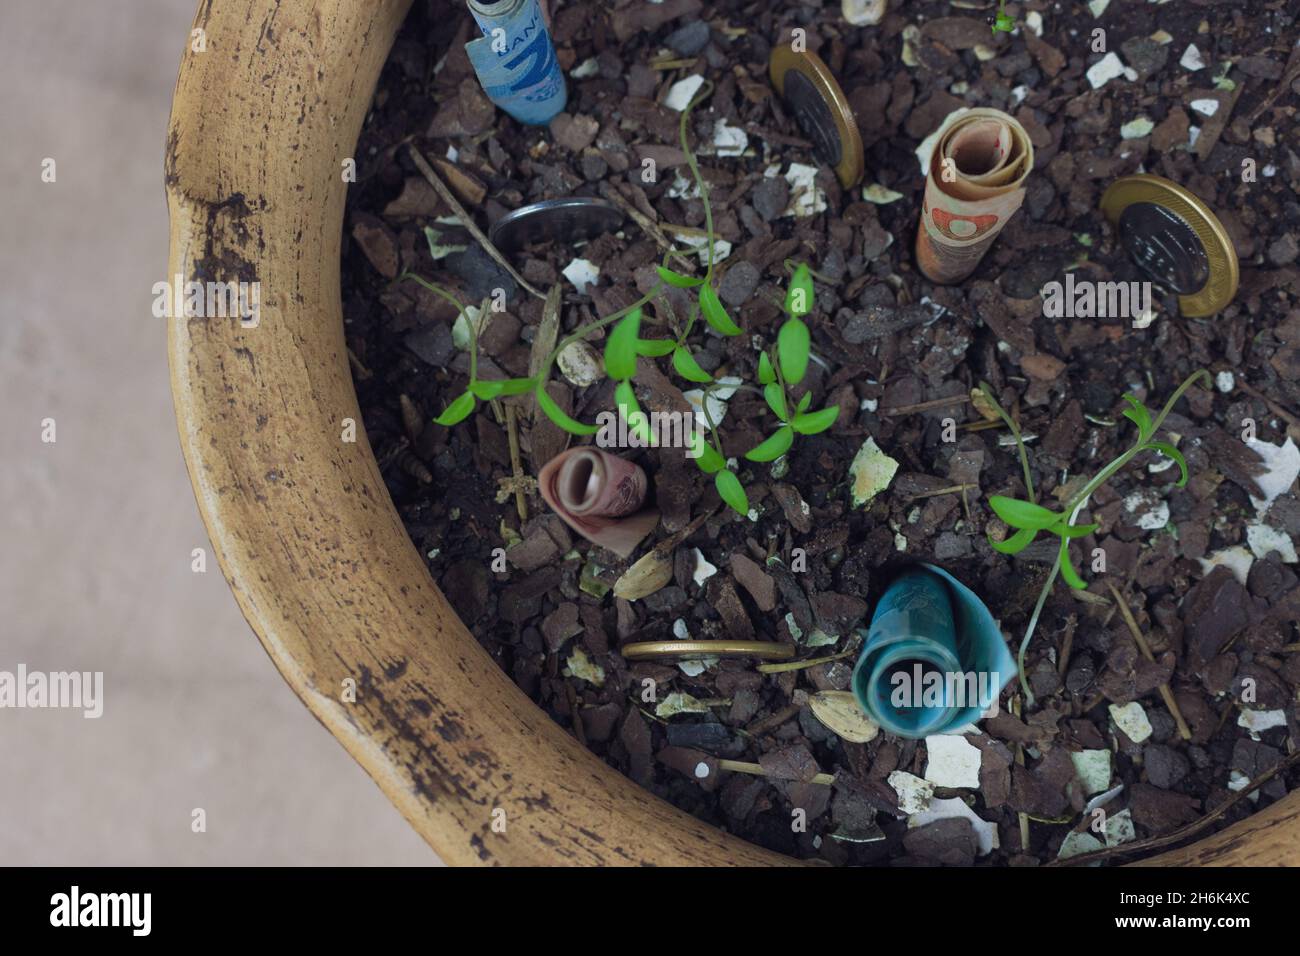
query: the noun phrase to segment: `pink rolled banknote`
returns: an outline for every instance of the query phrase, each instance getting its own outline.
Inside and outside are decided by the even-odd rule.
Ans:
[[[642,509],[648,489],[648,481],[643,469],[634,463],[594,447],[586,446],[569,449],[552,458],[542,469],[538,477],[539,490],[546,503],[575,531],[593,543],[626,558],[659,521],[659,512],[652,509]]]
[[[1009,114],[990,108],[975,108],[949,114],[937,132],[937,140],[931,153],[920,225],[915,243],[919,268],[933,283],[948,284],[959,282],[972,274],[998,234],[1023,203],[1026,179],[1034,164],[1033,144],[1023,126]]]

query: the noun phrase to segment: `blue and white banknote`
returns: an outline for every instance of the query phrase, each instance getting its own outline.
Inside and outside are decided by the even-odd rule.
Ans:
[[[485,35],[466,44],[466,52],[484,90],[492,101],[521,123],[543,125],[564,109],[567,97],[565,81],[538,0],[501,0],[497,3],[485,4],[471,1],[469,10]]]

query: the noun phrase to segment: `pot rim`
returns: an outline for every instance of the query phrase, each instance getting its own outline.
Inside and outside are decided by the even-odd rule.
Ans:
[[[176,85],[166,147],[165,177],[170,219],[169,275],[202,281],[259,281],[261,324],[245,329],[237,319],[168,319],[168,356],[179,437],[199,509],[224,574],[246,619],[290,687],[358,762],[443,860],[452,864],[557,864],[782,865],[796,863],[694,819],[644,790],[596,757],[542,712],[491,659],[450,607],[399,520],[364,432],[344,342],[339,275],[345,189],[339,163],[352,156],[382,67],[412,0],[201,0],[192,27],[203,30],[207,49],[195,52],[188,36]],[[1300,863],[1300,795],[1292,795],[1231,828],[1145,863]],[[506,832],[493,832],[494,810],[505,810]],[[340,699],[347,679],[356,683],[355,703]],[[343,438],[346,419],[354,421],[355,442]]]

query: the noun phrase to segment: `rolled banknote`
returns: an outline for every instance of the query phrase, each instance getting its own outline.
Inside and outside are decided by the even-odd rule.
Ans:
[[[485,35],[465,44],[466,53],[488,98],[521,123],[544,124],[564,109],[567,97],[566,85],[548,29],[549,11],[539,0],[469,0],[470,13]]]
[[[998,233],[1023,203],[1025,180],[1033,166],[1033,147],[1025,130],[1015,118],[995,109],[976,108],[950,114],[936,133],[927,168],[927,179],[916,245],[917,265],[931,281],[941,284],[957,283],[972,273]]]
[[[858,631],[866,640],[852,676],[852,688],[861,709],[887,731],[910,739],[948,732],[974,721],[997,704],[1001,690],[1013,679],[1017,669],[995,618],[977,595],[946,571],[930,564],[917,564],[897,575],[880,598],[868,631]]]
[[[587,446],[569,449],[552,458],[542,469],[538,477],[539,490],[546,503],[575,531],[593,543],[626,558],[658,522],[660,513],[652,509],[642,509],[647,493],[648,483],[644,470],[636,464],[597,448]]]

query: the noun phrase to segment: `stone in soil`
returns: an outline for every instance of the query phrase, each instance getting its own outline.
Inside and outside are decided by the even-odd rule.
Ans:
[[[352,231],[353,237],[370,263],[380,274],[389,279],[395,278],[399,270],[400,258],[396,236],[388,226],[374,216],[358,215],[355,220]]]
[[[861,624],[867,610],[867,603],[856,596],[829,592],[823,592],[813,597],[812,606],[815,617],[824,630],[833,634],[845,634]]]
[[[974,862],[978,848],[977,838],[970,820],[953,817],[936,821],[908,831],[903,840],[904,847],[909,853],[927,863],[948,866],[971,866]]]
[[[1131,786],[1128,792],[1129,802],[1128,807],[1135,823],[1150,835],[1159,835],[1191,822],[1200,817],[1200,801],[1193,797],[1168,790],[1163,790],[1147,783],[1138,783]]]
[[[693,748],[711,751],[724,747],[732,738],[732,734],[723,724],[703,722],[693,723],[674,723],[669,724],[666,729],[667,739],[672,746]]]
[[[673,613],[687,602],[687,596],[684,590],[676,585],[670,585],[644,598],[642,602],[650,612],[658,614],[663,613]]]
[[[1276,267],[1282,267],[1294,263],[1300,254],[1300,248],[1294,235],[1290,233],[1286,233],[1274,241],[1269,245],[1267,254],[1270,264]]]
[[[597,120],[589,116],[560,113],[550,121],[550,129],[557,143],[574,154],[579,154],[595,140],[599,127]]]
[[[1293,702],[1293,693],[1277,672],[1256,661],[1240,664],[1229,690],[1237,701],[1247,701],[1244,706],[1265,710],[1276,710],[1290,706]]]
[[[751,193],[751,202],[754,209],[764,221],[772,221],[781,216],[789,201],[789,185],[782,177],[764,177]]]
[[[1122,42],[1121,49],[1125,61],[1143,77],[1151,75],[1164,67],[1169,57],[1169,45],[1161,44],[1147,37],[1134,37]]]
[[[645,720],[637,709],[629,709],[620,730],[619,738],[628,754],[629,761],[628,776],[645,787],[652,781],[653,767],[650,732]]]
[[[664,39],[664,44],[675,53],[684,57],[693,56],[701,52],[710,40],[710,30],[708,24],[700,20],[694,20],[675,30]]]
[[[447,269],[462,279],[467,297],[475,303],[495,294],[498,289],[503,290],[506,302],[513,301],[518,292],[518,286],[512,277],[480,246],[475,244],[462,253],[455,253],[445,258],[444,262]]]
[[[849,830],[859,832],[869,830],[875,826],[876,817],[879,812],[894,812],[898,810],[897,796],[889,785],[879,780],[864,781],[841,772],[836,775],[831,806],[832,821]]]
[[[729,778],[721,789],[719,804],[724,813],[734,820],[745,820],[752,812],[758,800],[768,785],[764,779],[743,774],[734,774]]]
[[[552,653],[558,652],[564,643],[570,638],[583,632],[583,625],[579,622],[577,605],[566,601],[544,618],[541,627],[542,632]]]
[[[863,255],[866,260],[871,261],[877,259],[893,243],[893,236],[882,227],[878,222],[873,220],[864,225],[862,231]]]
[[[1075,771],[1069,756],[1061,749],[1053,749],[1032,769],[1018,765],[1012,767],[1012,783],[1008,804],[1012,809],[1038,817],[1051,819],[1060,817],[1071,804],[1065,789],[1075,780]]]
[[[737,307],[744,305],[754,293],[760,279],[760,272],[749,260],[741,260],[727,269],[718,285],[718,295],[728,306]]]
[[[927,759],[925,779],[940,787],[977,789],[980,784],[981,752],[960,734],[931,735],[926,738]]]
[[[439,323],[407,334],[403,341],[406,347],[427,364],[439,368],[446,367],[456,351],[450,327],[445,324]]]
[[[1249,622],[1247,607],[1248,595],[1245,588],[1227,568],[1217,567],[1192,589],[1184,599],[1183,612],[1189,646],[1195,656],[1202,662],[1212,659],[1225,644],[1243,630]]]
[[[622,715],[623,711],[617,704],[609,703],[593,707],[585,708],[581,715],[585,734],[588,740],[600,743],[606,742],[612,737],[618,720]]]
[[[1190,770],[1190,763],[1187,757],[1171,747],[1158,744],[1153,744],[1146,747],[1143,752],[1143,761],[1147,779],[1152,785],[1161,789],[1171,789],[1183,780]]]

